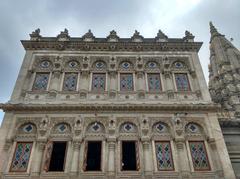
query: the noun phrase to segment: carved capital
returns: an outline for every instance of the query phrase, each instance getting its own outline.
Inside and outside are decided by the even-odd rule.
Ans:
[[[172,76],[171,73],[172,72],[168,70],[166,71],[165,69],[164,74],[165,79],[169,78],[169,80]]]
[[[114,150],[116,145],[116,143],[114,142],[109,142],[108,145],[109,150]]]
[[[136,74],[137,78],[138,78],[142,79],[144,76],[144,72],[142,71],[137,71]]]
[[[82,77],[87,78],[88,77],[90,72],[88,71],[90,70],[84,70],[81,72],[82,76]]]
[[[74,141],[73,144],[73,149],[75,150],[79,150],[80,148],[80,142],[78,141]]]
[[[143,148],[144,150],[148,150],[150,147],[150,142],[148,141],[144,141],[143,144]]]
[[[55,70],[53,73],[53,78],[55,78],[59,79],[61,74],[61,71],[59,70]]]
[[[109,71],[109,74],[110,78],[115,78],[117,74],[117,72],[115,71]]]
[[[182,150],[184,146],[184,143],[182,142],[176,142],[176,145],[178,150]]]
[[[46,146],[46,142],[38,142],[38,150],[40,151],[44,151],[44,150]]]

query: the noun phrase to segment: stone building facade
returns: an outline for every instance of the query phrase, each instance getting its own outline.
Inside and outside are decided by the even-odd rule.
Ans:
[[[114,30],[105,38],[96,38],[90,30],[82,38],[70,37],[66,29],[56,37],[41,37],[39,29],[30,34],[31,39],[22,41],[26,53],[13,93],[9,102],[0,106],[5,112],[0,138],[0,172],[1,178],[17,179],[35,178],[61,179],[120,178],[160,178],[189,178],[208,179],[219,178],[234,179],[235,177],[218,120],[217,112],[220,107],[212,103],[201,67],[198,52],[202,44],[201,42],[194,42],[194,36],[186,30],[184,38],[169,38],[160,30],[155,38],[145,38],[136,31],[131,38],[120,38]]]
[[[221,105],[221,109],[218,115],[219,120],[225,140],[235,173],[240,179],[240,134],[239,130],[240,124],[240,52],[230,41],[225,38],[225,36],[219,33],[212,23],[210,23],[211,38],[210,41],[210,54],[209,77],[209,90],[213,101]]]

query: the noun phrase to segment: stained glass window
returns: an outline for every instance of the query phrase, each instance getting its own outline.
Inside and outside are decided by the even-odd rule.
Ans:
[[[70,61],[68,64],[69,67],[72,68],[77,67],[78,63],[75,61]]]
[[[129,69],[131,65],[129,62],[123,62],[121,65],[123,69]]]
[[[164,142],[157,142],[155,143],[156,155],[158,170],[174,170],[174,166],[173,162],[171,149],[170,142],[166,141],[162,141]]]
[[[106,74],[104,73],[93,73],[92,78],[92,90],[95,91],[104,91],[105,89]]]
[[[47,88],[49,77],[49,73],[37,73],[35,79],[33,86],[33,90],[46,90]]]
[[[17,143],[14,155],[11,166],[11,171],[19,171],[23,172],[27,170],[28,165],[30,157],[32,147],[32,143],[19,143],[21,142]]]
[[[197,142],[189,142],[191,154],[192,156],[193,165],[195,170],[209,170],[210,168],[208,159],[204,143],[203,141],[199,141]]]
[[[48,68],[50,66],[50,62],[46,60],[45,60],[40,63],[40,67],[44,68]]]
[[[190,91],[190,87],[188,79],[187,74],[183,73],[179,73],[175,74],[175,77],[177,89],[179,91]]]
[[[134,89],[133,84],[133,74],[120,74],[120,90],[123,91],[132,91]]]
[[[63,90],[68,91],[75,91],[77,87],[78,74],[76,73],[66,73],[64,79],[63,86]]]
[[[157,66],[156,62],[149,62],[147,65],[148,67],[152,69],[157,67]]]
[[[160,91],[161,89],[161,85],[160,74],[148,74],[148,85],[149,91]]]

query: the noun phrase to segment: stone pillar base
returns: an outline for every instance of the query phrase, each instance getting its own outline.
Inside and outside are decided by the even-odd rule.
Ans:
[[[34,177],[35,177],[39,178],[40,174],[40,172],[31,172],[31,176]]]
[[[70,172],[70,176],[77,176],[79,174],[76,172]]]

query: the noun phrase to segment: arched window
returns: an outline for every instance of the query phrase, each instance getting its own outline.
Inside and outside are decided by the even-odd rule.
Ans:
[[[195,123],[191,122],[186,125],[185,130],[188,136],[188,142],[193,164],[193,167],[195,171],[201,171],[210,170],[210,165],[206,148],[205,143],[205,139],[203,136],[203,130],[201,126]]]

